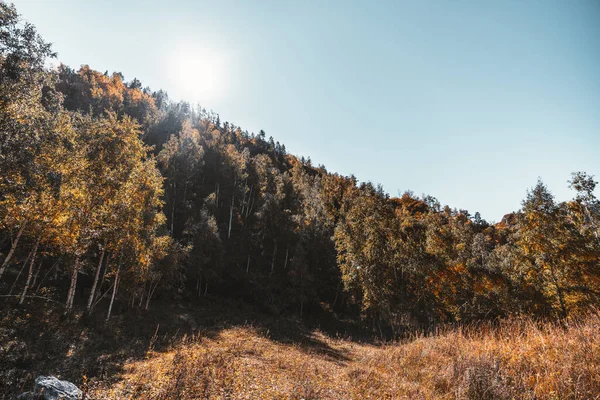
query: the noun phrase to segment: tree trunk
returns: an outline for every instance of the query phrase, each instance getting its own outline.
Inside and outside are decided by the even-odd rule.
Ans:
[[[111,255],[107,260],[107,262],[104,269],[103,268],[102,277],[100,283],[98,287],[98,294],[100,293],[106,276],[106,274],[109,269],[111,264],[116,258],[118,254],[118,252],[116,252]],[[92,310],[98,302],[99,301],[95,301],[92,305]]]
[[[378,330],[379,330],[380,337],[383,341],[384,337],[383,332],[381,326],[381,317],[379,312],[378,314],[377,323]]]
[[[80,257],[76,256],[72,274],[70,287],[69,289],[67,301],[65,314],[68,314],[72,309],[75,293],[77,281],[78,274],[80,266]]]
[[[251,214],[255,201],[256,196],[256,192],[255,192],[253,197],[249,200],[251,200],[250,205],[247,212],[246,219]]]
[[[232,199],[230,209],[229,223],[228,230],[228,239],[230,238],[232,225],[232,221],[234,202],[234,194],[232,194]],[[234,189],[235,191],[235,188]]]
[[[175,209],[175,202],[176,190],[176,186],[175,182],[172,184],[173,188],[173,196],[172,201],[173,201],[171,213],[171,235],[174,236],[174,229]]]
[[[141,307],[143,303],[145,291],[145,283],[144,286],[142,289],[140,297],[140,300],[138,304],[138,308],[142,308]]]
[[[246,212],[245,216],[246,220],[248,218],[250,209],[251,203],[253,196],[254,191],[252,186],[249,193],[248,198],[246,202],[246,206],[245,208]]]
[[[390,317],[390,319],[389,324],[392,330],[393,337],[395,340],[396,336],[396,329],[394,323],[394,319],[390,316],[392,316],[391,309],[388,303],[388,314]]]
[[[147,296],[146,295],[146,299],[145,308],[143,309],[147,310],[149,309],[149,305],[152,293],[152,282],[150,282],[150,283]]]
[[[246,274],[248,274],[249,270],[250,262],[250,255],[248,255],[246,270]]]
[[[300,314],[300,318],[304,317],[303,316],[303,308],[304,304],[303,291],[303,271],[301,267],[300,272]]]
[[[119,265],[116,272],[112,295],[111,296],[111,300],[109,306],[107,315],[106,320],[107,323],[109,319],[111,314],[114,301],[116,294],[119,281],[120,263]]]
[[[289,247],[286,247],[286,254],[285,259],[284,270],[287,270],[288,261],[289,251]]]
[[[242,211],[242,217],[243,215],[245,219],[247,219],[250,206],[250,202],[252,197],[253,187],[250,187],[250,192],[249,190],[247,201],[245,198],[245,205],[243,213]]]
[[[145,310],[148,310],[150,301],[160,281],[160,279],[159,277],[153,287],[152,282],[150,282],[150,284],[149,289],[145,306]]]
[[[37,286],[36,291],[39,290],[42,284],[53,269],[57,267],[61,259],[61,257],[58,257],[56,261],[51,267],[44,275],[40,281]],[[41,268],[41,263],[40,266]]]
[[[41,238],[38,238],[35,245],[33,252],[32,258],[30,262],[28,277],[24,288],[20,298],[19,304],[23,304],[27,291],[29,288],[32,279],[34,266],[36,255],[40,241]]]
[[[99,302],[106,297],[106,296],[112,289],[114,285],[114,281],[113,283],[105,292],[98,295],[94,301],[93,305],[92,306],[92,310],[96,307]],[[100,287],[99,291],[100,293],[100,289],[101,289]]]
[[[336,304],[338,299],[341,286],[341,280],[339,280],[336,288],[336,292],[334,300],[332,304],[332,307],[335,307]]]
[[[246,200],[246,192],[244,191],[243,197],[241,203],[241,205],[240,216],[244,216]]]
[[[36,272],[33,278],[33,282],[31,284],[32,288],[33,287],[36,285],[38,277],[42,267],[43,263],[43,261],[41,261],[38,265],[38,269],[37,267]]]
[[[105,254],[105,246],[103,246],[101,253],[100,258],[95,275],[94,281],[91,289],[90,294],[87,305],[87,312],[89,313],[91,310],[95,294],[96,289],[99,279],[103,261]]]
[[[557,295],[559,299],[559,303],[560,305],[563,318],[565,319],[569,316],[568,315],[564,298],[564,294],[556,276],[555,272],[553,267],[551,266],[550,268],[552,276],[553,282],[557,291]]]
[[[12,243],[11,248],[8,254],[4,260],[0,268],[0,278],[1,278],[9,262],[14,254],[15,250],[22,235],[25,227],[26,223],[23,223],[16,236]]]
[[[270,276],[272,276],[274,272],[274,268],[276,259],[277,247],[277,241],[275,238],[274,243],[274,248],[273,252],[272,259],[271,267]]]
[[[13,283],[9,292],[9,295],[12,295],[12,293],[15,287],[18,280],[24,269],[31,257],[33,253],[33,250],[31,250],[27,258],[23,264],[23,265],[19,271],[15,280]]]

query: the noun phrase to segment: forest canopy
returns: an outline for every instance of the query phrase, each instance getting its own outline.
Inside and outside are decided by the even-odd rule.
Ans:
[[[14,6],[0,2],[0,291],[21,303],[36,296],[63,302],[67,315],[75,308],[107,314],[127,308],[150,308],[152,298],[192,298],[210,295],[226,296],[258,304],[273,313],[305,314],[318,310],[354,316],[377,330],[428,326],[445,322],[484,320],[515,315],[529,315],[537,318],[562,319],[583,314],[600,301],[600,203],[593,193],[598,182],[586,172],[574,172],[569,183],[575,194],[572,200],[558,203],[541,179],[527,193],[520,210],[506,215],[499,224],[488,223],[477,214],[444,206],[434,197],[408,192],[393,198],[380,187],[328,171],[307,159],[288,154],[285,147],[264,132],[251,133],[189,103],[170,99],[165,91],[146,88],[137,78],[127,82],[122,74],[97,72],[88,66],[47,68],[47,61],[57,56],[32,25],[21,20]]]

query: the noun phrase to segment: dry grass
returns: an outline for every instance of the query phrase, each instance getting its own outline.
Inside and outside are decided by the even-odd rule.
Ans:
[[[95,399],[559,399],[600,399],[600,317],[591,317],[585,321],[564,328],[551,324],[537,325],[529,321],[510,321],[495,327],[489,326],[449,329],[432,337],[417,337],[402,343],[374,346],[329,338],[316,331],[307,343],[295,344],[276,342],[252,327],[226,329],[214,337],[197,336],[187,338],[166,352],[149,351],[146,359],[127,363],[118,381],[91,381],[88,386],[88,398]]]

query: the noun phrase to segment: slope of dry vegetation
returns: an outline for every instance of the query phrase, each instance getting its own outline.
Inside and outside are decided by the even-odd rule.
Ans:
[[[29,388],[36,374],[53,374],[82,386],[90,399],[297,398],[396,398],[539,399],[600,398],[599,317],[557,326],[523,320],[491,324],[504,316],[526,315],[533,319],[573,321],[600,303],[600,201],[594,194],[598,183],[586,172],[575,172],[569,182],[576,195],[571,201],[558,202],[541,180],[527,193],[520,210],[494,225],[467,211],[443,206],[436,198],[407,192],[393,199],[380,186],[331,172],[305,158],[294,156],[265,132],[251,133],[189,103],[170,101],[165,92],[144,88],[138,79],[126,82],[120,73],[107,74],[82,66],[77,72],[64,65],[52,70],[45,67],[55,54],[31,24],[22,21],[15,7],[0,1],[0,397],[9,398]],[[356,335],[377,327],[379,334],[459,322],[480,322],[384,345],[359,343]],[[354,340],[333,339],[336,332],[353,332]],[[305,327],[313,322],[330,335]]]
[[[600,399],[600,318],[592,317],[581,323],[574,323],[565,328],[550,324],[535,324],[529,321],[513,321],[491,326],[451,329],[429,337],[421,336],[399,343],[378,346],[331,338],[315,330],[303,343],[289,343],[270,339],[269,332],[248,326],[229,328],[214,336],[198,334],[186,338],[166,352],[156,352],[150,349],[145,358],[125,364],[121,377],[115,380],[90,381],[87,388],[89,398],[99,399],[317,399]]]

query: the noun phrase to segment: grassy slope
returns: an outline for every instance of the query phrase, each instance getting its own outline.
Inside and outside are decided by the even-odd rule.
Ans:
[[[313,339],[319,346],[307,346],[274,342],[255,329],[240,327],[225,330],[215,337],[193,336],[165,353],[149,352],[147,358],[126,365],[121,380],[113,384],[101,383],[91,390],[92,397],[118,399],[128,398],[193,399],[203,398],[264,399],[451,399],[455,398],[476,399],[575,399],[600,398],[600,321],[596,318],[565,330],[552,326],[537,327],[530,323],[508,323],[498,329],[456,330],[430,337],[417,338],[402,344],[378,346],[331,339],[318,332],[313,333]]]
[[[150,313],[128,312],[117,316],[110,326],[104,326],[100,319],[62,318],[58,308],[43,312],[41,307],[16,308],[7,304],[0,315],[0,393],[7,397],[28,387],[35,375],[53,373],[77,383],[86,391],[88,399],[199,399],[203,398],[262,399],[452,399],[456,398],[477,399],[576,399],[600,398],[600,318],[594,317],[565,329],[549,324],[537,325],[527,321],[513,321],[496,327],[486,326],[450,329],[429,337],[416,337],[401,343],[381,345],[332,337],[318,330],[308,330],[296,321],[265,316],[246,306],[212,301],[194,306],[162,305]]]

